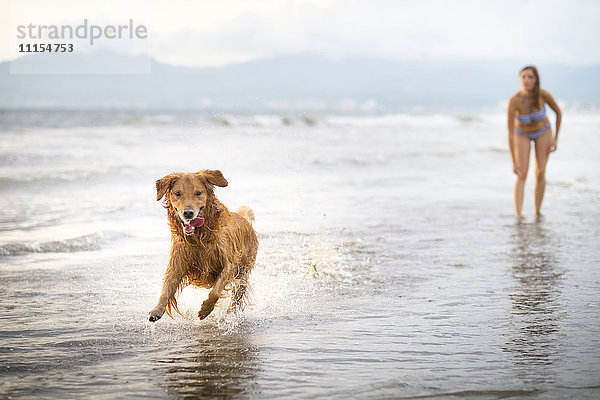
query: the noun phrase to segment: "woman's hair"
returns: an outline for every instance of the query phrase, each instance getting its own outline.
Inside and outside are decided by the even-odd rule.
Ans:
[[[523,71],[528,70],[532,71],[536,79],[535,84],[533,91],[536,105],[539,107],[540,103],[540,79],[538,71],[536,67],[532,65],[528,65],[524,67],[519,71],[519,77]]]

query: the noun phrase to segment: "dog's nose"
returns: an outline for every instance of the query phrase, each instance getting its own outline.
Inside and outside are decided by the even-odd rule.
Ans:
[[[186,208],[185,210],[184,208],[183,215],[184,219],[193,219],[194,217],[194,210]]]

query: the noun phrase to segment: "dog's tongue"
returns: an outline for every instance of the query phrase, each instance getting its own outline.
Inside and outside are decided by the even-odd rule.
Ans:
[[[202,218],[198,217],[191,220],[187,223],[184,224],[184,230],[186,234],[192,234],[194,231],[196,227],[202,227],[205,221],[204,218]]]
[[[196,227],[201,227],[204,223],[205,222],[204,218],[197,217],[199,218],[197,218],[192,219],[189,223],[189,225]]]

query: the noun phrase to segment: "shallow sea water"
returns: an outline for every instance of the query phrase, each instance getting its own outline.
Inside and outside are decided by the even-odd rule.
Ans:
[[[1,111],[0,124],[0,398],[114,399],[118,398],[327,399],[499,399],[503,398],[590,399],[600,398],[600,216],[600,116],[566,114],[557,152],[550,160],[543,218],[533,218],[532,172],[527,186],[524,222],[514,220],[511,195],[513,181],[502,114],[479,118],[462,115],[305,116],[215,115],[113,111]],[[187,287],[179,300],[183,315],[149,324],[146,316],[157,300],[170,245],[165,211],[155,200],[154,181],[175,170],[191,171],[207,168],[222,170],[230,185],[215,192],[230,209],[246,203],[254,209],[260,248],[252,280],[252,303],[241,316],[226,315],[221,305],[207,320],[198,321],[195,314],[208,291]]]

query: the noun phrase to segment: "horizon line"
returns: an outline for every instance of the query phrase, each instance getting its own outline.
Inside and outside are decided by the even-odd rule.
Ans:
[[[422,63],[426,64],[439,62],[446,63],[463,63],[467,64],[484,63],[512,63],[520,65],[527,65],[531,64],[538,65],[557,65],[574,68],[589,68],[600,67],[600,63],[568,63],[563,61],[553,60],[540,61],[531,60],[523,62],[510,58],[497,59],[489,58],[446,57],[434,58],[390,58],[379,56],[357,54],[337,57],[331,56],[318,51],[307,50],[294,53],[284,53],[253,58],[241,61],[237,61],[221,64],[203,64],[199,65],[189,64],[175,64],[153,57],[152,52],[135,54],[129,54],[103,48],[90,53],[79,53],[74,55],[86,56],[97,55],[103,53],[128,58],[144,57],[148,56],[151,61],[161,64],[173,67],[192,68],[222,68],[237,65],[241,65],[256,62],[304,56],[317,56],[327,60],[341,62],[356,59],[367,59],[391,62]],[[27,53],[11,59],[0,59],[0,64],[11,63],[23,58],[32,56],[53,53]]]

